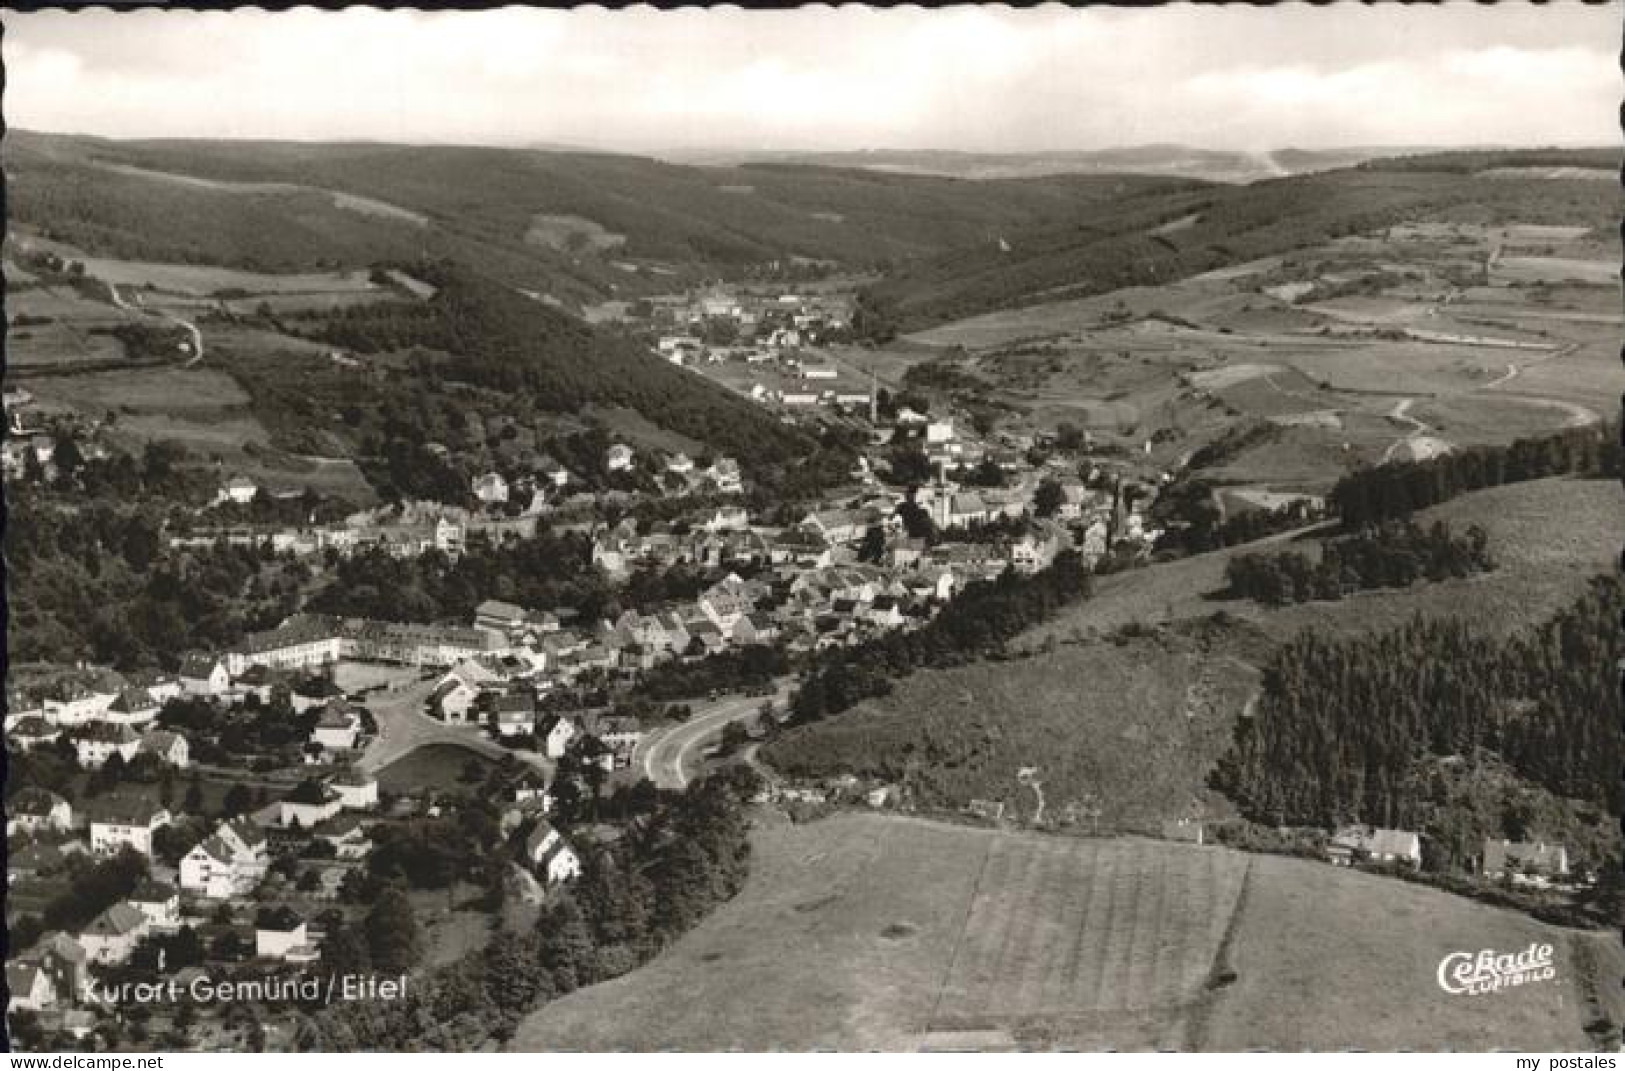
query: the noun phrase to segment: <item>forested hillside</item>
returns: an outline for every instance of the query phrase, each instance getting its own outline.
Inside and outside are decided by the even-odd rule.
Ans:
[[[1093,206],[1201,187],[1186,178],[1064,175],[990,182],[804,166],[689,167],[634,156],[469,147],[197,141],[138,142],[9,132],[5,157],[13,219],[65,240],[133,259],[171,260],[279,270],[368,263],[422,253],[478,263],[505,281],[576,300],[672,284],[671,270],[733,271],[799,257],[868,269],[939,252],[1028,227],[1063,227]],[[657,261],[663,274],[642,274],[636,268]],[[336,194],[364,202],[334,203]]]
[[[1536,157],[1491,154],[1414,157],[1394,166],[1382,160],[1354,169],[1296,176],[1233,187],[1214,187],[1111,207],[1065,228],[1036,228],[1006,236],[1008,249],[992,240],[920,261],[874,285],[867,294],[872,316],[890,329],[906,331],[1004,308],[1096,295],[1124,287],[1163,284],[1195,274],[1322,243],[1343,236],[1376,231],[1424,216],[1484,223],[1543,223],[1613,228],[1622,204],[1618,184],[1587,179],[1560,180],[1478,172],[1566,159],[1574,167],[1595,166],[1599,153],[1553,151]]]
[[[1350,819],[1406,828],[1424,827],[1449,790],[1441,771],[1453,764],[1477,767],[1488,755],[1521,779],[1551,794],[1618,814],[1621,760],[1619,693],[1606,669],[1621,655],[1619,621],[1625,593],[1615,578],[1600,578],[1578,604],[1525,637],[1499,641],[1460,619],[1419,619],[1404,627],[1376,635],[1334,639],[1309,632],[1284,646],[1267,669],[1256,713],[1238,723],[1234,746],[1217,768],[1214,783],[1259,823],[1329,825]]]

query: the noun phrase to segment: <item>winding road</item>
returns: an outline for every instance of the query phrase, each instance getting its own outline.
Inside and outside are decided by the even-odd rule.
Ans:
[[[107,283],[114,306],[123,310],[164,319],[188,331],[192,338],[192,347],[193,355],[184,363],[183,367],[191,368],[201,361],[204,355],[204,341],[200,330],[194,323],[166,310],[149,308],[139,305],[132,305],[124,301],[116,284]]]
[[[694,778],[704,757],[704,746],[720,734],[728,723],[753,721],[765,700],[770,699],[777,705],[788,700],[790,679],[782,679],[772,696],[729,696],[700,708],[686,721],[669,729],[649,734],[638,745],[633,758],[633,768],[660,788],[682,790]]]

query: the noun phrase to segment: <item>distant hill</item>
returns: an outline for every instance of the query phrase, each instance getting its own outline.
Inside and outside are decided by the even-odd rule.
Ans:
[[[698,168],[605,153],[359,143],[323,144],[251,141],[123,141],[11,131],[5,141],[11,219],[54,237],[113,256],[283,270],[352,266],[424,254],[475,263],[505,281],[576,303],[672,287],[674,282],[797,258],[868,269],[938,254],[1021,229],[1061,227],[1103,204],[1197,189],[1202,184],[1168,176],[1063,175],[992,182],[779,164]]]
[[[1463,222],[1568,224],[1612,228],[1622,207],[1618,184],[1578,176],[1618,165],[1617,153],[1601,149],[1449,153],[1367,161],[1357,167],[1261,181],[1242,186],[1210,186],[1084,208],[1070,227],[1037,227],[913,262],[872,287],[865,300],[878,321],[906,331],[996,310],[1105,293],[1128,286],[1153,285],[1403,222],[1449,219]]]
[[[1377,157],[1399,154],[1404,151],[1376,148],[1258,151],[1212,150],[1174,144],[1155,144],[1091,150],[1051,152],[985,153],[938,150],[887,150],[809,152],[732,150],[667,154],[673,161],[721,166],[734,166],[764,162],[868,169],[874,171],[985,180],[1077,174],[1088,175],[1115,173],[1170,176],[1217,182],[1242,183],[1266,178],[1352,166]]]

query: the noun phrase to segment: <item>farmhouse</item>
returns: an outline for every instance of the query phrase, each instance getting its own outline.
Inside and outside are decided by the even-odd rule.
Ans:
[[[624,444],[617,443],[608,448],[606,455],[606,470],[612,473],[629,471],[632,467],[635,457],[634,452],[631,447]]]
[[[1359,826],[1347,826],[1335,832],[1327,850],[1330,860],[1336,865],[1350,865],[1355,862],[1368,861],[1383,863],[1398,862],[1417,867],[1421,865],[1420,838],[1416,832]]]

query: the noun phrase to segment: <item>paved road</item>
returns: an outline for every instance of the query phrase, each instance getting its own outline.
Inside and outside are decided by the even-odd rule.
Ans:
[[[704,756],[704,749],[730,722],[748,722],[755,719],[763,702],[770,697],[780,707],[789,698],[790,680],[779,681],[778,691],[772,696],[727,696],[714,703],[698,707],[688,720],[677,726],[648,736],[640,744],[634,756],[634,768],[659,788],[682,790],[696,774]]]
[[[420,747],[435,744],[451,744],[494,760],[509,754],[538,766],[545,766],[545,759],[533,752],[512,751],[492,741],[478,728],[446,724],[424,714],[423,706],[436,681],[415,681],[401,689],[375,693],[367,697],[365,704],[372,712],[379,732],[356,764],[366,771],[376,772]]]

